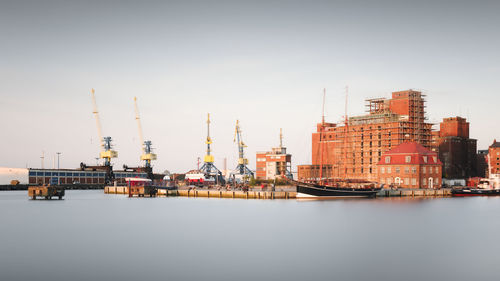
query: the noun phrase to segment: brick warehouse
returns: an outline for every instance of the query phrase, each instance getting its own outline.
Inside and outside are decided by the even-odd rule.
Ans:
[[[287,154],[286,149],[283,145],[283,136],[281,128],[280,131],[280,142],[279,147],[274,147],[271,151],[263,152],[256,152],[256,178],[262,180],[273,180],[279,177],[285,177],[292,178],[291,171],[291,154]]]
[[[407,188],[437,188],[441,186],[442,182],[442,164],[438,157],[438,153],[428,150],[418,143],[412,142],[407,142],[401,144],[382,155],[382,159],[379,161],[378,166],[379,177],[378,182],[392,186]]]
[[[437,139],[437,145],[440,159],[443,163],[443,177],[450,179],[467,178],[477,176],[477,139],[469,139],[469,124],[465,118],[459,117],[451,117],[449,118],[444,118],[440,125],[439,137]]]
[[[492,145],[489,147],[488,152],[488,158],[489,164],[488,175],[486,176],[490,177],[493,174],[500,174],[500,142],[497,142],[496,139],[495,139]]]
[[[425,95],[418,91],[407,90],[392,93],[392,99],[380,98],[366,100],[368,114],[349,118],[345,124],[328,123],[324,122],[317,124],[317,131],[312,134],[312,165],[298,165],[298,180],[303,181],[311,180],[319,177],[319,164],[328,165],[323,177],[362,179],[374,181],[378,181],[378,173],[377,164],[381,159],[382,154],[402,143],[413,141],[419,143],[428,149],[432,149],[432,124],[426,122],[425,109]]]

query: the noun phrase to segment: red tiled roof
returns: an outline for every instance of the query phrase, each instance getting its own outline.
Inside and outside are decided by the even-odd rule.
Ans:
[[[429,150],[424,147],[420,144],[415,142],[405,142],[390,150],[383,154],[380,161],[377,163],[380,165],[396,164],[400,165],[403,164],[429,164],[434,165],[438,164],[441,165],[442,163],[439,159],[437,153]],[[386,156],[390,156],[390,162],[386,164]],[[406,156],[411,156],[410,162],[406,162]],[[427,161],[424,161],[424,156],[427,156]]]

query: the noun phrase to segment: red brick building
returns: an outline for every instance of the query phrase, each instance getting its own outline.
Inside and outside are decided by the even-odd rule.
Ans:
[[[377,163],[381,160],[382,154],[404,142],[413,141],[421,144],[428,149],[432,148],[431,124],[425,122],[425,95],[418,91],[408,90],[392,93],[392,99],[380,98],[366,100],[368,114],[360,116],[349,117],[346,124],[326,123],[325,122],[317,124],[317,131],[312,134],[312,165],[302,165],[298,167],[298,180],[305,180],[307,176],[313,177],[317,174],[313,169],[319,170],[319,164],[331,165],[331,169],[327,173],[336,178],[343,178],[360,179],[376,181],[378,177]]]
[[[291,154],[286,154],[286,147],[277,147],[272,149],[272,151],[268,152],[256,152],[256,179],[269,180],[274,180],[276,177],[291,176]]]
[[[382,155],[381,159],[378,163],[378,182],[403,188],[434,188],[441,187],[442,183],[442,164],[438,157],[437,153],[430,150],[415,142],[405,142],[388,151]]]
[[[488,154],[489,167],[488,172],[488,177],[492,174],[500,174],[500,142],[497,142],[496,139],[495,139],[492,145],[489,147]]]
[[[440,125],[439,137],[437,139],[437,143],[440,159],[443,163],[443,177],[450,179],[463,179],[476,176],[478,175],[477,168],[477,139],[469,139],[469,124],[465,118],[460,117],[456,117],[444,118]]]

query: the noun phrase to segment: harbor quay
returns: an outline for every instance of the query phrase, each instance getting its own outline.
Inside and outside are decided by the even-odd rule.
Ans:
[[[277,191],[251,190],[247,191],[241,190],[228,190],[206,189],[170,189],[158,188],[157,191],[156,196],[166,197],[175,196],[194,198],[213,198],[236,199],[296,199],[297,197],[296,187],[292,186],[286,186]],[[381,189],[376,195],[376,197],[452,197],[451,188],[442,188],[440,189]],[[129,194],[129,190],[127,186],[106,186],[104,189],[104,193],[108,194],[127,195]]]

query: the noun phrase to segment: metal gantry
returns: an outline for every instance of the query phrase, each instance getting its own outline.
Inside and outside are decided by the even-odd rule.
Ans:
[[[238,163],[236,168],[231,173],[230,177],[233,182],[237,182],[237,176],[242,182],[246,182],[254,177],[254,173],[247,167],[248,163],[248,159],[244,158],[244,148],[247,147],[243,141],[241,130],[241,128],[239,124],[239,120],[237,120],[236,123],[234,139],[233,141],[237,143],[238,149]]]
[[[144,163],[144,167],[148,169],[151,169],[151,161],[157,159],[157,155],[153,153],[152,152],[152,142],[149,140],[144,141],[143,134],[138,107],[137,103],[137,99],[138,98],[134,97],[135,118],[137,122],[139,136],[141,145],[141,149],[142,153],[140,159],[145,162]]]
[[[93,89],[91,90],[91,94],[93,105],[93,113],[95,117],[101,149],[99,156],[105,161],[104,165],[107,166],[111,166],[111,158],[116,158],[118,157],[118,153],[116,151],[112,150],[112,138],[108,136],[106,137],[102,137],[102,132],[100,120],[95,97],[95,90]]]
[[[210,136],[210,113],[208,113],[207,116],[207,136],[206,141],[207,147],[206,154],[204,158],[204,163],[202,167],[200,169],[201,172],[205,174],[205,177],[215,179],[216,184],[223,184],[226,182],[225,181],[220,170],[218,170],[216,166],[214,164],[214,157],[211,153],[211,148],[212,140]]]

